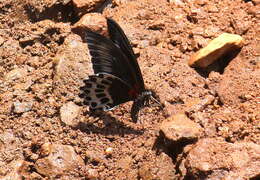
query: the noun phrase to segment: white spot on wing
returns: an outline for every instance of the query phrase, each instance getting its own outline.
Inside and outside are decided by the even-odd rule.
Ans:
[[[91,97],[91,100],[85,100],[89,102],[89,106],[93,109],[98,109],[102,108],[105,111],[111,110],[115,107],[111,106],[113,104],[113,100],[108,90],[111,87],[109,86],[113,83],[108,79],[110,78],[114,79],[116,77],[114,76],[109,74],[103,73],[98,74],[91,76],[97,80],[94,82],[89,79],[85,81],[88,81],[85,83],[88,83],[92,85],[90,88],[85,87],[84,89],[88,90],[90,92],[86,94],[85,97]],[[108,98],[108,101],[104,103],[101,103],[101,99],[103,99],[104,98]],[[105,84],[100,82],[103,80],[107,81],[105,82],[110,82],[110,84]],[[101,89],[104,91],[102,92],[95,92],[96,89]],[[97,97],[98,94],[105,94],[105,96],[101,97]],[[105,88],[98,88],[98,86],[102,86]],[[96,106],[93,106],[92,103],[96,103]]]

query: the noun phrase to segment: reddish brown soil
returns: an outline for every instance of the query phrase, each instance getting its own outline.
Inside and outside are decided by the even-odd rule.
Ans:
[[[139,56],[138,61],[142,71],[146,86],[155,90],[157,94],[165,105],[164,111],[154,107],[148,107],[141,111],[140,118],[143,122],[139,124],[132,123],[130,117],[131,102],[121,105],[113,111],[94,117],[89,115],[87,107],[81,107],[80,114],[76,119],[81,122],[75,127],[71,127],[60,121],[60,108],[69,101],[79,103],[78,91],[82,81],[91,72],[86,50],[86,46],[83,42],[78,49],[68,49],[67,38],[80,39],[78,35],[73,34],[70,28],[79,19],[73,12],[72,3],[64,5],[58,1],[57,5],[52,5],[50,1],[26,0],[6,0],[0,2],[0,134],[11,133],[10,139],[3,143],[0,138],[0,177],[6,175],[9,171],[7,164],[17,159],[23,159],[30,164],[25,171],[26,179],[49,179],[44,175],[38,173],[34,166],[35,159],[32,155],[32,144],[48,142],[73,146],[76,152],[85,162],[86,167],[77,169],[67,175],[68,179],[83,179],[86,175],[86,169],[96,169],[98,179],[174,179],[185,178],[185,174],[181,174],[176,159],[177,155],[181,153],[180,146],[166,146],[159,135],[159,128],[162,121],[167,117],[176,113],[186,111],[189,118],[200,124],[204,129],[203,137],[221,137],[228,142],[252,142],[260,145],[260,50],[259,5],[240,0],[219,0],[188,1],[180,7],[163,0],[134,0],[112,8],[107,8],[103,11],[104,16],[111,17],[120,24],[131,41],[135,51]],[[197,71],[186,64],[193,53],[206,45],[208,41],[224,32],[239,34],[245,39],[246,44],[238,54],[228,65],[215,65],[205,72]],[[57,74],[54,60],[63,53],[67,54],[80,65],[75,69],[64,68],[64,72]],[[214,100],[211,104],[195,110],[190,109],[193,104],[206,98],[207,95],[214,95]],[[26,102],[29,109],[21,112],[14,107],[16,102]],[[113,147],[113,152],[111,156],[106,156],[104,152],[109,147]],[[13,70],[18,70],[13,74],[9,74]],[[97,158],[91,161],[89,156]],[[42,20],[52,20],[52,22]]]

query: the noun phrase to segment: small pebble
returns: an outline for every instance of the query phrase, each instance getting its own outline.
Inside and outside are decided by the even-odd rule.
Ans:
[[[48,156],[50,154],[51,150],[52,146],[51,148],[52,145],[49,143],[44,143],[41,147],[41,155],[44,156]]]
[[[181,0],[169,0],[169,3],[173,4],[177,6],[181,6],[180,7],[184,6],[184,2]]]
[[[77,126],[78,122],[77,117],[80,111],[80,107],[74,103],[73,102],[69,102],[65,104],[61,107],[60,112],[61,121],[67,125],[74,127]]]
[[[113,151],[113,148],[112,147],[108,147],[105,151],[105,154],[108,156],[112,155]]]
[[[95,169],[88,169],[87,172],[87,178],[91,180],[97,179],[99,175],[97,170]]]
[[[3,44],[5,40],[4,38],[0,36],[0,46],[3,45]]]
[[[33,102],[21,102],[23,103],[16,101],[18,102],[14,102],[13,105],[13,111],[16,113],[22,113],[27,112],[31,110],[33,105]]]
[[[17,68],[15,69],[14,69],[9,72],[5,75],[5,80],[9,81],[13,81],[24,77],[27,75],[27,70],[23,68]]]

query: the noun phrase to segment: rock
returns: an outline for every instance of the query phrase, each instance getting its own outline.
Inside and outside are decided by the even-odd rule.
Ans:
[[[147,40],[143,40],[139,42],[138,47],[138,48],[143,49],[148,47],[149,45],[149,41]]]
[[[20,142],[19,138],[15,136],[13,129],[8,130],[6,129],[5,128],[4,132],[0,133],[0,178],[1,180],[2,176],[8,175],[6,177],[12,176],[10,175],[13,174],[17,174],[16,171],[20,165],[18,164],[21,164],[20,161],[15,161],[18,159],[22,159],[22,155],[17,155],[21,153],[17,150],[20,148]]]
[[[2,147],[7,146],[11,147],[10,146],[15,142],[16,142],[16,139],[14,135],[11,131],[7,131],[0,134],[0,150],[2,150]]]
[[[88,161],[94,163],[100,163],[104,161],[105,159],[103,155],[103,154],[100,153],[96,151],[89,151],[91,150],[87,151],[86,150],[85,154]]]
[[[252,1],[254,4],[255,5],[260,5],[260,0],[252,0]]]
[[[107,24],[106,18],[101,14],[99,13],[88,13],[81,17],[81,19],[72,27],[72,31],[77,34],[79,34],[84,40],[85,35],[85,31],[86,29],[89,30],[96,32],[100,34],[108,37]]]
[[[113,149],[112,147],[108,147],[105,151],[106,156],[111,156],[112,155],[114,150]]]
[[[19,90],[28,90],[33,84],[33,82],[31,78],[26,78],[26,81],[22,83],[18,83],[14,85],[14,89]]]
[[[162,131],[166,138],[174,142],[184,140],[195,140],[200,136],[202,135],[202,129],[199,124],[196,123],[192,121],[184,114],[177,114],[163,121],[160,127],[161,132]]]
[[[5,42],[5,40],[1,35],[0,38],[0,46],[4,44],[3,43]]]
[[[27,74],[27,70],[24,68],[17,68],[15,69],[14,69],[6,74],[5,76],[5,80],[8,81],[12,81],[25,77]]]
[[[72,102],[69,102],[67,103],[61,107],[60,112],[61,121],[63,122],[67,125],[74,127],[78,124],[78,121],[76,119],[80,111],[80,107],[76,105],[76,104]]]
[[[3,177],[2,178],[0,173],[0,179],[3,180],[22,180],[23,178],[21,174],[20,175],[20,170],[22,167],[24,163],[24,160],[15,160],[13,161],[9,164],[7,165],[11,170],[8,174]]]
[[[63,44],[60,48],[60,50],[53,59],[55,67],[54,78],[54,93],[57,99],[63,100],[63,103],[67,102],[68,100],[76,102],[80,100],[77,94],[79,94],[79,87],[83,86],[83,81],[88,75],[88,74],[92,73],[92,66],[90,62],[90,58],[88,53],[88,49],[86,44],[82,42],[81,38],[77,35],[69,35],[65,40]]]
[[[203,32],[202,36],[205,38],[209,38],[214,37],[217,33],[218,35],[220,31],[221,33],[221,29],[215,26],[209,26],[211,25],[207,26],[206,28],[203,28]]]
[[[148,28],[151,29],[155,30],[164,29],[165,27],[165,22],[163,20],[159,19],[158,20],[154,20],[149,22],[149,24]]]
[[[42,3],[38,3],[33,1],[27,2],[31,4],[29,5],[34,5],[34,8],[39,8],[39,11],[41,8],[41,10],[45,7],[50,7],[54,5],[54,4],[58,4],[58,2],[59,0],[42,0]],[[62,1],[67,1],[65,0],[60,0]]]
[[[260,6],[253,6],[249,8],[248,8],[247,12],[252,15],[258,18],[260,17]]]
[[[223,33],[218,37],[213,40],[205,47],[197,52],[193,55],[191,57],[188,63],[190,67],[199,67],[204,68],[211,64],[215,61],[217,60],[224,55],[230,52],[240,48],[243,46],[243,39],[241,36],[233,34],[225,33]]]
[[[156,180],[157,179],[161,179],[165,180],[176,179],[176,175],[175,166],[171,157],[170,157],[165,153],[161,153],[158,157],[156,163],[157,168],[158,166],[157,174],[156,172],[157,176]]]
[[[255,7],[253,3],[249,2],[248,4],[247,13],[251,15],[252,15],[258,19],[260,16],[260,6],[259,5],[255,5]]]
[[[206,5],[208,2],[205,0],[195,0],[195,4],[197,4],[201,6]]]
[[[133,165],[133,160],[131,156],[126,156],[124,157],[123,157],[117,161],[117,163],[120,168],[130,170],[131,168],[132,163]]]
[[[204,136],[213,137],[214,137],[216,133],[217,135],[217,130],[216,123],[212,121],[212,120],[207,117],[205,117],[205,111],[197,111],[199,112],[195,112],[189,115],[190,118],[194,119],[194,121],[198,122],[203,128]]]
[[[98,10],[96,9],[102,6],[102,4],[106,1],[104,0],[72,0],[74,6],[75,12],[79,15],[77,16],[81,16],[87,13],[92,12],[96,10]]]
[[[236,34],[242,35],[246,33],[250,28],[252,25],[253,24],[249,21],[238,22],[240,23],[236,22],[238,21],[233,20],[229,23],[231,23],[231,25],[234,29]]]
[[[89,168],[86,173],[86,178],[90,180],[97,180],[99,176],[99,174],[97,170],[95,169],[91,169]]]
[[[45,143],[41,145],[40,151],[40,155],[44,157],[49,155],[50,154],[52,149],[52,145],[49,143]]]
[[[232,144],[219,139],[207,138],[199,140],[189,152],[185,161],[185,167],[189,174],[191,179],[247,179],[259,177],[260,173],[260,145],[248,142],[244,143],[238,143]]]
[[[149,165],[142,165],[138,170],[138,174],[141,179],[150,180],[151,180],[155,179],[155,175],[153,175],[153,174],[149,168]]]
[[[184,2],[181,0],[168,0],[169,2],[170,3],[176,5],[174,6],[179,6],[180,7],[184,6]]]
[[[138,176],[141,178],[139,179],[148,180],[162,179],[165,180],[176,179],[175,168],[171,158],[166,154],[164,153],[159,154],[157,157],[152,163],[150,162],[143,162],[143,163],[138,166],[140,166],[138,170]]]
[[[206,95],[203,99],[199,98],[194,99],[186,103],[187,109],[186,107],[186,112],[192,112],[203,111],[201,110],[205,109],[206,106],[212,104],[215,98],[214,96],[210,95]]]
[[[194,35],[194,38],[195,48],[200,47],[205,47],[208,43],[208,38],[205,38],[200,35]]]
[[[215,4],[209,4],[207,7],[207,12],[212,13],[218,13],[219,11],[219,10]]]
[[[116,6],[118,6],[126,3],[132,1],[130,0],[112,0],[112,4]]]
[[[219,83],[221,80],[222,76],[219,72],[213,71],[211,71],[208,75],[208,77],[205,82],[206,82],[206,86],[208,86],[210,90],[213,90],[211,91],[216,92],[216,90],[218,87]]]
[[[13,103],[13,112],[18,114],[30,111],[32,109],[33,105],[33,101],[25,102],[19,102],[17,101]]]
[[[49,150],[48,156],[47,156],[37,160],[35,164],[35,169],[36,167],[37,172],[48,177],[52,179],[58,175],[62,175],[67,172],[70,172],[82,166],[84,166],[84,162],[81,157],[76,154],[72,146],[66,145],[52,144],[48,144],[41,147]],[[47,150],[43,150],[41,151],[45,151]]]

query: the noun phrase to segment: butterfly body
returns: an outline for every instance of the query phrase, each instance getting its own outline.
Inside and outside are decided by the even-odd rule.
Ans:
[[[80,96],[84,99],[84,104],[89,105],[91,110],[100,109],[106,111],[112,109],[118,105],[130,101],[134,101],[131,112],[132,118],[136,119],[135,114],[139,111],[140,107],[144,106],[149,100],[152,95],[151,91],[145,89],[143,78],[137,60],[131,47],[129,41],[120,26],[112,19],[107,19],[107,22],[110,39],[91,31],[86,31],[85,41],[87,42],[95,75],[90,75],[88,79],[84,80],[85,85],[81,88],[82,92]]]

